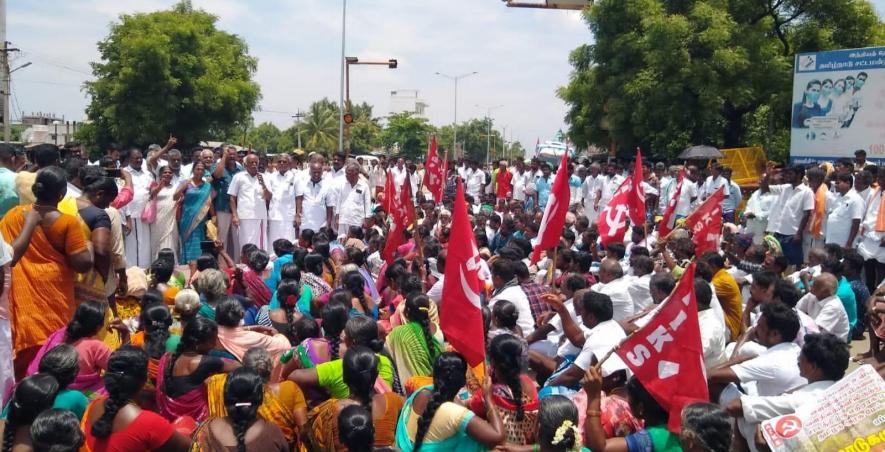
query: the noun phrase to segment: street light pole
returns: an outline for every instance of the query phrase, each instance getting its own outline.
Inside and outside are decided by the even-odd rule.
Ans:
[[[438,72],[436,72],[436,75],[442,76],[454,81],[454,111],[453,134],[453,145],[452,154],[457,157],[457,116],[458,94],[458,80],[477,74],[477,71],[454,76]]]
[[[496,105],[494,106],[486,107],[487,111],[487,119],[488,123],[487,132],[487,144],[486,163],[487,167],[490,163],[490,146],[492,126],[491,112],[496,109],[504,106],[502,105]],[[476,105],[477,107],[482,108],[480,105]]]
[[[339,110],[339,136],[338,151],[339,153],[343,152],[344,146],[344,99],[345,77],[346,64],[345,57],[346,27],[346,12],[347,0],[342,0],[342,30],[341,34],[340,77]]]

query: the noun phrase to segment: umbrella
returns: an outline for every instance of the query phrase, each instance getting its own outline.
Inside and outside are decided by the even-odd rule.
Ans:
[[[686,149],[677,157],[684,160],[695,159],[716,159],[723,158],[723,155],[720,150],[714,147],[706,145],[696,145]]]

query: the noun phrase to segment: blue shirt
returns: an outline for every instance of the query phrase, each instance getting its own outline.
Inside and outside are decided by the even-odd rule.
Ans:
[[[844,276],[840,278],[836,293],[845,308],[849,319],[850,326],[853,330],[857,321],[857,305],[854,292],[849,281]]]
[[[270,275],[265,281],[265,283],[271,291],[276,291],[277,286],[279,282],[280,278],[281,269],[285,264],[292,263],[294,258],[292,254],[285,254],[287,255],[280,256],[275,259],[273,263],[273,268]]]
[[[538,197],[538,206],[542,208],[546,207],[547,202],[551,191],[552,181],[549,177],[545,180],[543,176],[541,176],[536,178],[536,189]]]
[[[218,194],[213,201],[213,205],[216,212],[224,212],[229,213],[231,212],[228,192],[228,188],[234,175],[244,170],[242,168],[238,163],[233,171],[231,171],[226,167],[225,167],[221,178],[215,179],[212,182],[212,186]],[[217,162],[208,173],[211,174],[216,168],[218,164]]]
[[[6,168],[0,167],[0,217],[4,216],[7,212],[9,210],[19,204],[19,197],[15,183],[16,173]]]
[[[729,189],[730,195],[724,198],[722,204],[723,212],[732,212],[736,210],[740,203],[742,198],[740,187],[734,182],[730,181]]]

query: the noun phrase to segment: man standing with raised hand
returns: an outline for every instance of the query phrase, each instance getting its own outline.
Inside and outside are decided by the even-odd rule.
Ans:
[[[253,244],[266,251],[271,247],[267,237],[267,223],[268,217],[267,204],[272,198],[272,194],[265,184],[263,177],[258,170],[258,155],[250,154],[243,160],[247,171],[234,175],[227,193],[229,196],[232,213],[232,224],[238,227],[238,236],[241,244]]]

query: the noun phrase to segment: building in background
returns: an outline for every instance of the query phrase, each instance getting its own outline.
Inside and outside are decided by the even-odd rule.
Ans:
[[[426,109],[430,106],[419,97],[419,91],[412,89],[391,90],[390,97],[390,114],[394,114],[408,112],[419,117],[426,118]]]
[[[64,116],[60,117],[51,113],[41,113],[22,114],[22,125],[25,129],[22,133],[21,142],[25,144],[30,144],[51,143],[57,145],[63,145],[74,140],[74,136],[78,129],[82,126],[83,122],[65,120]]]

